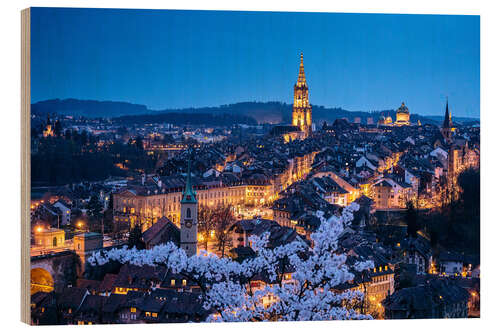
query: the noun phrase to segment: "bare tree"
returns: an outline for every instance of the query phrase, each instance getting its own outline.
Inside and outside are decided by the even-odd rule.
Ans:
[[[204,246],[205,250],[208,250],[208,242],[212,231],[215,230],[215,222],[216,210],[212,209],[207,206],[201,205],[198,210],[198,233],[202,236],[198,239],[198,243]]]
[[[230,237],[228,233],[228,230],[235,220],[235,218],[231,207],[226,205],[222,206],[218,206],[215,210],[215,230],[215,238],[217,246],[219,251],[221,251],[221,256],[224,257],[225,253],[225,249],[228,245]]]

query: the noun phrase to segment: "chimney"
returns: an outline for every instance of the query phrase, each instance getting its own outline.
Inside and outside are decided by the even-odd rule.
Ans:
[[[158,186],[161,190],[162,186],[162,182],[160,178],[157,183]]]
[[[141,182],[143,186],[145,183],[146,177],[145,173],[143,174],[142,175],[142,179]]]

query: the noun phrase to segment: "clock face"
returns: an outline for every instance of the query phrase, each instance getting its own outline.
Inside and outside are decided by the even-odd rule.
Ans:
[[[187,220],[186,222],[185,220],[185,225],[187,228],[191,228],[192,226],[192,221],[191,220]]]

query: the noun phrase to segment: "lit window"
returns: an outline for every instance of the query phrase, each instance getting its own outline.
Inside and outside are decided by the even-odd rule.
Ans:
[[[185,286],[187,285],[187,282],[184,278],[182,281],[182,285]]]
[[[130,312],[135,313],[136,312],[136,308],[135,307],[131,307],[133,308],[130,308]]]
[[[152,313],[152,317],[156,318],[157,317],[157,313]]]
[[[171,286],[175,286],[175,279],[172,279],[171,282]]]

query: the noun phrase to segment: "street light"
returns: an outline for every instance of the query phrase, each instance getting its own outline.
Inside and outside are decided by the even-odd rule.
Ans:
[[[85,224],[81,221],[78,221],[77,223],[77,227],[78,229],[82,229],[84,225]]]

